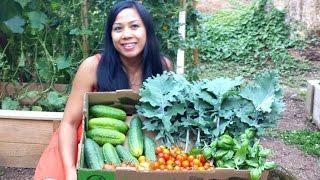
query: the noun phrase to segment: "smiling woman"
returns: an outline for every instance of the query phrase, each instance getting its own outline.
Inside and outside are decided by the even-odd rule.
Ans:
[[[126,0],[116,3],[109,13],[105,28],[104,45],[102,52],[86,59],[80,66],[74,79],[72,88],[65,110],[63,119],[58,130],[52,138],[48,147],[41,156],[36,170],[34,180],[49,178],[59,179],[76,179],[76,162],[77,146],[82,129],[81,121],[82,117],[83,96],[86,92],[99,91],[113,91],[121,89],[131,89],[137,93],[143,81],[149,77],[162,74],[164,70],[172,70],[171,62],[163,56],[160,52],[159,44],[154,31],[152,19],[149,13],[142,4],[136,1]]]

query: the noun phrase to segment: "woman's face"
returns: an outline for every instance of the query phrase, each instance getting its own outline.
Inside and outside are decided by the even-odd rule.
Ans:
[[[114,46],[119,53],[122,60],[127,59],[133,59],[140,58],[143,50],[146,43],[146,30],[142,20],[139,15],[136,9],[132,8],[126,8],[120,12],[117,16],[113,25],[111,35]]]

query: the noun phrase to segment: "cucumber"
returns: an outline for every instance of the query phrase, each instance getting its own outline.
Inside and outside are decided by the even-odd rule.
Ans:
[[[119,157],[114,146],[113,145],[109,143],[105,143],[102,148],[102,151],[105,163],[110,164],[112,164],[119,165],[121,162]]]
[[[125,140],[125,135],[122,133],[116,130],[99,128],[96,128],[92,129],[87,132],[87,136],[92,139],[97,143],[100,145],[104,145],[105,143],[109,143],[114,145],[119,144],[123,144]]]
[[[143,135],[141,127],[142,125],[140,118],[137,116],[133,116],[130,123],[130,128],[128,132],[128,146],[131,154],[137,157],[141,156],[143,153]]]
[[[85,161],[88,167],[88,168],[93,169],[102,169],[104,162],[102,153],[101,149],[98,144],[91,139],[87,138],[84,141],[84,155]]]
[[[117,145],[116,148],[115,148],[119,156],[122,161],[122,162],[134,164],[139,164],[139,162],[129,151],[129,150],[122,145]]]
[[[146,158],[147,161],[156,161],[156,157],[155,150],[156,146],[153,140],[149,137],[145,136],[144,139],[144,154]]]
[[[89,114],[95,117],[107,117],[116,119],[124,121],[126,118],[126,112],[120,109],[104,105],[94,105],[89,108]]]
[[[120,132],[125,134],[128,130],[129,129],[128,125],[124,122],[120,120],[111,118],[103,117],[99,117],[101,118],[93,118],[88,121],[89,130],[90,129],[92,129],[98,127],[109,129],[118,130]]]

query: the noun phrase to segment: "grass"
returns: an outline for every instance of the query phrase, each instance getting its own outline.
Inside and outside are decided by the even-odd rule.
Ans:
[[[241,76],[250,79],[255,75],[262,72],[274,68],[269,67],[265,67],[258,69],[254,65],[246,64],[242,64],[238,62],[227,61],[215,61],[210,63],[201,63],[198,68],[197,73],[200,79],[205,78],[209,79],[213,79],[219,77],[232,77]],[[306,88],[307,82],[308,72],[316,72],[315,68],[310,65],[307,69],[293,72],[288,71],[284,73],[280,73],[281,81],[280,83],[285,87],[289,87],[291,89],[300,90],[300,88]]]
[[[314,155],[318,157],[320,157],[320,131],[302,130],[297,130],[293,131],[288,131],[280,133],[279,137],[287,143],[293,145],[297,145],[298,148],[303,151],[307,153],[307,154]]]

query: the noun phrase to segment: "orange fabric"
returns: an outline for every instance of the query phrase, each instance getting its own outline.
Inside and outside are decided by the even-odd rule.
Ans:
[[[58,142],[59,136],[58,137],[59,128],[53,135],[48,146],[47,147],[44,151],[40,158],[37,166],[35,171],[34,180],[42,180],[46,178],[50,178],[60,180],[64,180],[65,178],[64,168],[59,150]],[[80,124],[77,131],[77,143],[79,143],[81,138],[82,130],[83,132],[82,125],[83,124]],[[75,158],[77,161],[77,154],[75,154]],[[76,151],[77,153],[77,148]]]
[[[37,166],[35,171],[34,180],[42,180],[48,178],[59,180],[65,180],[65,176],[63,164],[59,150],[58,142],[59,138],[59,128],[53,135],[53,136],[50,141],[49,144],[42,154],[40,158]],[[83,130],[82,128],[82,124],[81,122],[77,130],[77,143],[81,142],[80,141]],[[100,54],[96,54],[95,57],[100,60],[101,56]],[[78,153],[75,154],[75,158],[77,161],[77,155]],[[77,148],[78,146],[76,148],[76,152],[78,152]],[[95,91],[95,89],[92,90]]]

